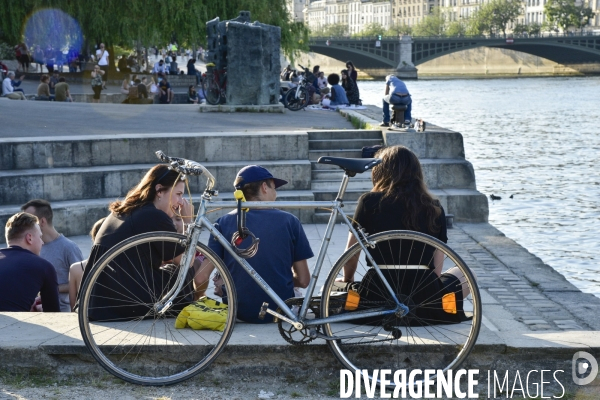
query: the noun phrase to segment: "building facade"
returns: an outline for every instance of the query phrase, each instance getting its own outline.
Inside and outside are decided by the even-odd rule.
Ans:
[[[386,30],[394,26],[414,26],[418,24],[433,11],[434,7],[440,7],[446,21],[466,21],[474,16],[481,6],[492,0],[286,0],[291,3],[302,5],[305,22],[312,31],[319,31],[330,24],[341,24],[347,27],[348,35],[359,34],[369,25],[376,22]],[[508,33],[512,31],[515,23],[528,25],[537,24],[542,25],[547,20],[543,9],[548,0],[523,0],[523,14],[513,23],[509,25]],[[600,27],[600,0],[576,0],[576,4],[586,1],[589,6],[596,13],[584,31],[597,31]]]
[[[304,13],[303,11],[305,7],[307,0],[286,0],[286,4],[287,10],[294,22],[304,22]]]

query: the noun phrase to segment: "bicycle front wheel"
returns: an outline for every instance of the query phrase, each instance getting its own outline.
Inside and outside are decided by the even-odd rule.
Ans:
[[[196,244],[196,252],[200,254],[214,266],[214,272],[210,275],[206,266],[197,256],[193,266],[186,272],[183,288],[165,313],[160,313],[153,307],[176,283],[179,267],[166,261],[174,259],[186,249],[180,245],[187,237],[169,232],[150,232],[127,239],[105,253],[92,268],[80,291],[79,323],[83,340],[93,356],[109,373],[129,382],[142,385],[168,385],[180,382],[202,371],[219,355],[229,338],[234,326],[236,310],[236,294],[231,276],[222,261],[203,243]],[[216,328],[214,317],[203,315],[199,321],[189,314],[187,321],[190,325],[195,322],[213,326],[213,330],[175,329],[175,322],[181,310],[193,301],[194,290],[203,290],[210,297],[218,301],[228,303],[228,312],[225,321],[219,320]],[[215,284],[210,276],[219,273],[223,281]]]
[[[368,237],[376,246],[368,251],[380,268],[385,279],[400,302],[408,307],[409,312],[405,315],[395,314],[363,318],[323,325],[325,335],[332,337],[327,343],[338,360],[347,368],[353,371],[368,370],[370,379],[374,370],[407,370],[407,379],[412,370],[421,369],[445,370],[458,368],[472,350],[479,332],[481,320],[481,301],[474,276],[462,259],[444,243],[425,234],[407,231],[387,231]],[[366,311],[375,308],[387,310],[396,310],[396,304],[373,267],[369,265],[359,245],[355,244],[342,255],[330,272],[323,288],[321,310],[323,317]],[[343,285],[344,267],[351,271],[353,263],[357,262],[354,283]],[[441,277],[431,268],[436,265],[441,266]],[[416,380],[423,380],[421,374]]]
[[[296,97],[296,88],[291,89],[286,93],[285,103],[290,111],[297,111],[302,109],[308,105],[309,99],[309,93],[307,89],[302,86],[299,91]]]
[[[213,75],[208,75],[208,73],[202,84],[202,88],[203,88],[206,99],[207,102],[212,105],[218,105],[221,100],[221,93],[220,88]]]

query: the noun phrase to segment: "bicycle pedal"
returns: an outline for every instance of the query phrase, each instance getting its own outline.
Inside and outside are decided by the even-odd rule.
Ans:
[[[261,307],[261,311],[259,313],[258,317],[259,319],[264,320],[265,317],[267,312],[268,306],[269,304],[265,302],[264,302]]]

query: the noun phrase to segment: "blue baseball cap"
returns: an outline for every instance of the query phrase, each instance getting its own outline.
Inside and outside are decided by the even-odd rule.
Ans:
[[[273,179],[275,185],[275,189],[288,183],[287,181],[281,179],[275,178],[273,176],[267,169],[261,166],[257,165],[250,165],[241,169],[237,174],[236,178],[234,182],[234,187],[240,189],[246,184],[247,184],[268,179]]]

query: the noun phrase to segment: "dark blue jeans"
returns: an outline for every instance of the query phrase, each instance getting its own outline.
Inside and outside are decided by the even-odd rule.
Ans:
[[[402,97],[395,94],[390,94],[383,97],[383,123],[390,123],[390,117],[389,106],[390,104],[394,105],[396,104],[405,105],[408,107],[404,113],[404,120],[411,120],[412,116],[411,117],[412,101],[410,95]],[[398,122],[404,122],[403,120]]]

